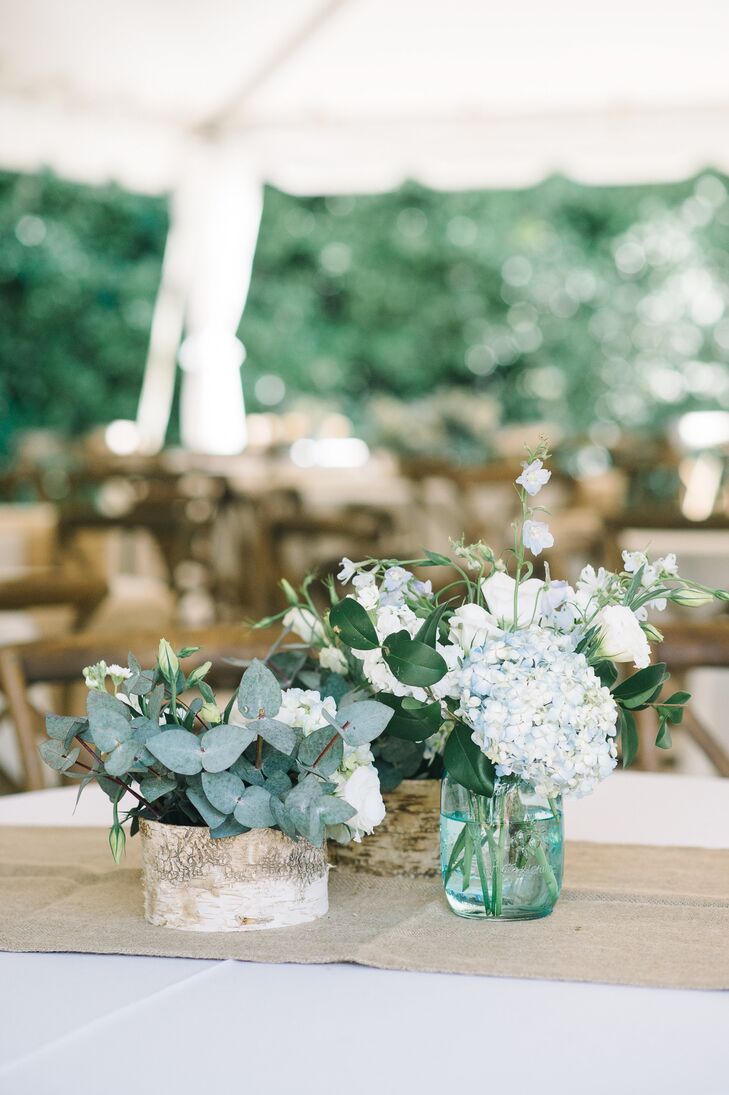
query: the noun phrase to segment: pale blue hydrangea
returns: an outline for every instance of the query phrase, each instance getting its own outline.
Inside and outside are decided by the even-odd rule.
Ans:
[[[515,775],[533,784],[538,791],[550,795],[564,794],[585,795],[616,766],[616,704],[582,654],[573,652],[573,639],[535,626],[490,638],[483,646],[474,648],[466,658],[461,673],[460,715],[473,731],[473,739],[495,765],[499,776]]]

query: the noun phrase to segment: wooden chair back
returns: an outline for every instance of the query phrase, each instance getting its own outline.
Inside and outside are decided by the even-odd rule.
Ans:
[[[30,700],[27,689],[34,684],[69,684],[81,681],[83,668],[103,658],[109,664],[126,665],[129,650],[133,652],[143,666],[152,666],[156,660],[159,638],[157,633],[140,630],[135,632],[81,633],[59,639],[39,641],[0,648],[0,690],[5,696],[8,714],[13,724],[23,772],[23,790],[35,790],[44,788],[43,765],[37,749],[44,720]],[[209,659],[213,663],[208,679],[213,687],[235,688],[240,679],[242,668],[231,664],[229,659],[242,660],[265,657],[278,633],[248,630],[240,626],[223,626],[204,629],[188,629],[165,636],[176,650],[186,646],[199,646],[200,650],[185,661],[189,670]]]

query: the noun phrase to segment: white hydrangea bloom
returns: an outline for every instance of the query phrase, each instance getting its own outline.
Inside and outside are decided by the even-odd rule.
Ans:
[[[337,715],[336,704],[332,697],[322,698],[319,692],[315,690],[306,690],[298,688],[290,688],[283,691],[282,705],[276,717],[280,721],[292,727],[300,728],[306,737],[318,729],[328,724],[323,712],[325,711],[333,718]]]
[[[584,656],[571,650],[571,639],[539,627],[531,627],[490,640],[486,646],[472,651],[462,670],[459,714],[473,730],[473,739],[495,765],[499,776],[515,775],[533,784],[541,793],[586,795],[615,768],[617,707],[608,689],[604,687]]]

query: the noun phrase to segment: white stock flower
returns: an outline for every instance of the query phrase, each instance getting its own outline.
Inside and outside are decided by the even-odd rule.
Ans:
[[[609,605],[601,610],[594,622],[601,629],[601,635],[598,653],[602,658],[619,662],[633,662],[637,669],[644,668],[650,664],[651,651],[648,641],[634,613],[627,607],[620,605]]]
[[[353,578],[357,571],[357,566],[347,557],[343,557],[340,562],[340,570],[337,575],[337,579],[342,583],[345,584]]]
[[[345,776],[336,772],[332,778],[337,785],[336,794],[356,810],[355,815],[344,824],[350,829],[352,838],[356,842],[361,842],[362,836],[371,834],[376,826],[384,819],[386,811],[381,792],[378,772],[373,764],[357,767],[351,775]]]
[[[283,617],[283,625],[292,631],[306,643],[315,643],[325,638],[325,633],[321,622],[315,614],[309,609],[296,607],[289,610]]]
[[[522,486],[528,495],[535,496],[549,480],[551,477],[551,471],[544,469],[542,460],[536,458],[531,463],[523,465],[523,471],[520,476],[516,479],[516,483]]]
[[[319,660],[321,667],[335,673],[343,675],[347,673],[348,667],[347,659],[343,651],[336,647],[332,646],[325,646],[319,652]]]
[[[481,587],[488,609],[496,622],[503,622],[510,627],[514,621],[514,602],[515,580],[503,571],[496,571],[482,582]],[[540,600],[545,584],[541,579],[531,578],[519,583],[517,625],[523,628],[539,618]]]
[[[525,547],[537,557],[546,548],[550,548],[554,543],[554,538],[545,522],[529,519],[523,522],[522,538]]]
[[[471,603],[467,603],[456,609],[449,622],[449,635],[453,643],[457,644],[462,650],[468,652],[474,645],[482,646],[486,640],[487,635],[499,633],[499,629],[494,622],[492,615],[479,605]]]
[[[281,708],[275,718],[292,727],[301,728],[305,736],[328,724],[323,712],[326,711],[331,717],[335,717],[337,713],[335,700],[331,697],[322,698],[319,692],[315,690],[305,690],[297,688],[290,688],[283,691]]]

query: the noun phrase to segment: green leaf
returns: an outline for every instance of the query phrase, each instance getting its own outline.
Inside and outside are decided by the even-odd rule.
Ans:
[[[429,564],[425,563],[420,565],[447,566],[449,567],[454,566],[452,560],[445,555],[427,550],[425,550],[424,554],[429,561]]]
[[[224,815],[232,814],[245,792],[245,784],[232,772],[202,772],[202,788],[212,805]]]
[[[602,660],[594,665],[594,671],[599,678],[603,686],[611,689],[617,679],[618,675],[617,669],[613,663],[607,660]]]
[[[242,756],[231,766],[230,771],[241,779],[250,784],[259,785],[263,786],[264,778],[262,771],[256,768],[253,763],[244,756]]]
[[[80,747],[76,746],[72,750],[67,750],[63,741],[56,739],[49,739],[39,743],[39,753],[45,764],[54,770],[62,772],[73,766],[80,754]]]
[[[323,678],[321,685],[319,689],[322,700],[330,697],[334,699],[336,704],[339,704],[342,699],[347,693],[350,687],[349,683],[342,675],[329,671]]]
[[[396,769],[402,779],[408,778],[416,773],[422,761],[423,751],[421,743],[388,736],[382,740],[379,746],[379,756],[385,761]]]
[[[388,736],[418,742],[425,740],[438,730],[442,720],[440,704],[436,701],[431,702],[417,700],[410,697],[399,697],[379,693],[378,701],[392,708],[394,713],[386,728]]]
[[[202,769],[202,752],[200,744],[200,739],[190,732],[180,728],[171,728],[148,740],[146,746],[153,755],[163,763],[165,767],[176,773],[186,775],[193,775],[199,773]]]
[[[324,776],[330,775],[339,768],[343,757],[343,740],[339,733],[330,726],[325,726],[315,731],[302,739],[297,752],[297,760],[302,764],[308,767],[313,767],[317,759],[330,742],[334,739],[333,743],[328,749],[317,765],[317,771]]]
[[[439,637],[439,626],[445,612],[450,611],[450,604],[446,603],[436,607],[424,621],[415,637],[417,641],[424,643],[430,647],[435,648],[436,641]]]
[[[462,723],[456,723],[448,739],[444,753],[444,764],[448,773],[457,783],[478,794],[489,797],[493,794],[495,777],[494,766],[471,738],[471,731]]]
[[[388,706],[375,700],[364,700],[352,703],[340,709],[335,723],[346,743],[353,747],[368,744],[383,733],[394,715],[392,709]]]
[[[685,706],[691,697],[690,693],[683,691],[679,691],[668,697],[657,709],[659,715],[674,724],[680,724],[683,719]]]
[[[278,714],[282,701],[282,691],[273,673],[261,661],[256,659],[251,664],[244,674],[239,687],[237,697],[238,708],[245,717],[254,718],[261,716],[273,718]]]
[[[291,790],[293,783],[288,774],[282,771],[275,771],[265,780],[265,788],[274,796],[282,795]]]
[[[204,794],[196,790],[192,787],[188,787],[186,791],[187,797],[211,830],[216,828],[222,824],[226,817],[225,814],[215,809]]]
[[[271,794],[264,788],[252,786],[247,788],[234,809],[234,817],[238,822],[251,828],[267,828],[275,825],[275,819],[271,807]]]
[[[347,646],[355,650],[376,650],[380,645],[375,628],[366,610],[352,596],[347,596],[331,608],[329,615],[329,624]]]
[[[233,724],[217,726],[207,731],[200,737],[199,742],[202,752],[202,765],[206,771],[214,773],[228,769],[241,755],[256,737],[253,725],[242,727]]]
[[[239,823],[233,817],[229,817],[214,829],[210,829],[210,836],[214,839],[219,839],[237,836],[249,831],[247,827]]]
[[[160,684],[155,687],[149,694],[146,700],[147,714],[150,721],[158,723],[164,703],[165,697],[165,690],[164,685]]]
[[[152,803],[164,795],[174,790],[177,785],[176,780],[170,778],[154,776],[148,776],[143,779],[140,784],[140,793],[148,802]]]
[[[86,720],[80,718],[61,716],[51,714],[46,716],[45,721],[46,732],[50,738],[57,740],[66,741],[69,736],[73,738],[78,730],[82,728]]]
[[[318,809],[318,803],[325,792],[319,779],[314,776],[307,776],[295,786],[285,799],[285,806],[298,831],[313,844],[319,846],[323,843],[325,832],[325,826]]]
[[[383,647],[384,659],[398,681],[408,686],[427,687],[439,682],[447,672],[446,662],[438,652],[420,641],[412,639],[405,629],[395,634],[388,636]]]
[[[663,684],[669,675],[665,663],[658,663],[638,671],[613,689],[613,698],[623,706],[632,709],[636,709],[655,698],[659,694]]]
[[[132,713],[128,706],[107,693],[90,692],[87,699],[90,732],[94,744],[104,753],[109,752],[122,742],[128,740],[132,735],[131,721]]]
[[[356,815],[357,810],[342,798],[335,795],[327,795],[322,800],[319,806],[319,811],[321,819],[326,825],[332,825],[344,823]]]
[[[630,766],[637,757],[639,742],[638,732],[635,718],[631,712],[618,707],[618,730],[621,740],[622,762],[624,768]]]
[[[665,718],[661,718],[659,724],[659,728],[655,743],[658,748],[667,749],[671,748],[672,744],[672,739],[670,729],[667,721]]]
[[[284,803],[278,798],[273,796],[270,801],[270,806],[276,823],[283,833],[291,839],[297,839],[297,833],[295,824]]]
[[[124,741],[106,755],[104,762],[104,766],[108,775],[118,777],[126,774],[134,765],[141,746],[131,737],[128,741]]]
[[[299,737],[295,729],[286,724],[271,718],[260,718],[249,724],[251,729],[277,750],[289,756],[294,753]]]
[[[189,657],[198,652],[201,648],[198,646],[186,646],[181,649],[177,654],[178,658],[183,659]]]

